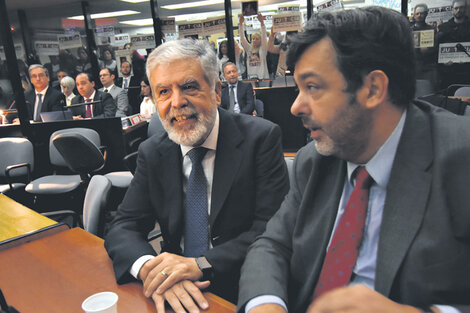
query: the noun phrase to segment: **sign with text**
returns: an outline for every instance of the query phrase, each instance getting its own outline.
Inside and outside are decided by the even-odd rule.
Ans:
[[[216,17],[218,18],[214,18],[206,19],[203,23],[203,30],[204,36],[212,35],[213,34],[224,33],[226,30],[225,17]]]
[[[414,40],[415,48],[424,48],[433,47],[434,45],[434,30],[430,29],[432,30],[414,31],[413,32],[413,36]]]
[[[292,4],[294,5],[279,5],[277,11],[280,14],[284,13],[299,12],[300,10],[300,5]]]
[[[176,33],[176,24],[174,16],[173,18],[162,18],[161,21],[161,28],[162,32],[166,34],[169,33]]]
[[[258,16],[248,16],[250,17],[245,17],[245,21],[246,31],[248,34],[259,33],[261,28],[261,25],[257,17]],[[271,15],[265,15],[264,18],[264,22],[266,30],[270,30],[272,26],[273,16]]]
[[[453,16],[452,11],[452,7],[449,5],[445,6],[428,8],[430,9],[426,18],[426,23],[438,22],[439,21],[445,22],[452,18]]]
[[[203,35],[203,26],[202,22],[194,22],[190,23],[183,23],[178,25],[178,28],[179,38],[193,37],[199,35]]]
[[[273,27],[272,27],[274,32],[287,31],[291,31],[300,30],[302,27],[302,20],[300,12],[296,12],[298,13],[286,13],[274,15],[273,18],[272,22]]]
[[[316,6],[317,12],[329,12],[343,9],[343,4],[341,0],[328,0],[320,3]]]
[[[113,36],[112,45],[118,47],[123,47],[126,43],[130,43],[130,35],[126,33],[121,33],[123,34],[116,34]]]
[[[82,43],[81,38],[79,33],[71,33],[73,34],[68,34],[58,35],[59,48],[63,50],[68,49],[77,48],[82,46]]]
[[[34,45],[36,53],[40,55],[44,55],[49,56],[47,55],[58,56],[59,54],[59,44],[58,42],[44,41],[36,41]]]
[[[446,63],[450,62],[457,63],[470,63],[470,57],[463,52],[458,50],[456,46],[459,43],[444,43],[439,45],[438,63]],[[459,44],[461,44],[470,55],[470,42],[463,42]]]
[[[139,49],[151,49],[155,48],[155,37],[152,33],[147,35],[135,35],[131,36],[131,47],[136,50]]]

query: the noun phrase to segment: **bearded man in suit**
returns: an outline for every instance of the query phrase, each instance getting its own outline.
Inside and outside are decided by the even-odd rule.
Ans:
[[[282,152],[280,128],[271,122],[244,114],[234,114],[218,108],[220,101],[220,84],[215,53],[209,43],[204,40],[185,39],[163,43],[150,54],[147,63],[147,72],[160,119],[166,131],[154,135],[140,145],[135,175],[106,237],[105,246],[112,260],[118,284],[138,279],[143,282],[144,294],[154,300],[159,313],[165,312],[164,302],[168,301],[175,311],[181,311],[183,307],[192,312],[207,308],[208,303],[198,288],[205,288],[210,284],[211,291],[231,301],[236,301],[239,272],[249,245],[264,230],[267,220],[275,213],[288,189],[288,175]],[[162,252],[159,256],[145,238],[158,222],[163,236]]]
[[[242,269],[239,304],[239,312],[303,312],[314,313],[357,312],[366,313],[397,312],[470,312],[470,265],[470,224],[468,183],[470,179],[469,152],[470,123],[467,118],[454,115],[423,102],[413,102],[415,83],[414,48],[408,20],[399,12],[381,7],[369,7],[322,14],[311,20],[303,32],[293,39],[289,48],[288,60],[299,89],[299,94],[290,111],[300,118],[314,140],[298,152],[294,162],[290,191],[279,210],[268,223],[265,231],[250,248]]]

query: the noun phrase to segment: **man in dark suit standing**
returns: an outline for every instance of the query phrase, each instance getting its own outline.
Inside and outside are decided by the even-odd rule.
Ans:
[[[228,85],[222,89],[221,107],[232,112],[238,113],[242,113],[251,115],[255,109],[253,89],[251,84],[238,81],[238,71],[236,65],[231,62],[226,62],[223,67],[224,76],[228,83]]]
[[[35,88],[27,93],[26,93],[25,97],[29,118],[37,123],[41,121],[40,113],[43,112],[57,111],[61,110],[64,105],[65,107],[65,96],[55,89],[49,87],[49,74],[46,68],[39,64],[34,64],[29,67],[29,74],[31,82]]]
[[[184,39],[165,43],[156,48],[150,55],[147,62],[147,72],[160,118],[166,131],[152,136],[139,147],[136,173],[106,237],[105,246],[113,262],[117,282],[124,283],[138,278],[143,281],[144,294],[154,300],[158,312],[165,312],[164,305],[165,299],[176,311],[183,306],[189,311],[207,308],[207,302],[199,289],[210,285],[211,291],[227,299],[235,301],[240,268],[248,246],[265,229],[265,224],[278,208],[288,188],[288,176],[282,152],[280,128],[271,122],[242,114],[234,114],[218,108],[220,100],[220,84],[215,53],[209,43],[203,40]],[[163,238],[162,253],[155,257],[156,253],[146,239],[158,221]]]
[[[121,71],[122,77],[119,77],[116,82],[116,86],[117,86],[127,91],[127,94],[130,107],[130,112],[127,114],[136,114],[140,112],[140,105],[141,101],[140,94],[140,85],[142,77],[137,77],[134,75],[132,75],[132,67],[131,63],[127,61],[123,61],[121,64]]]
[[[71,109],[75,119],[92,118],[106,118],[115,117],[116,111],[116,105],[111,95],[105,92],[99,91],[94,88],[95,84],[91,74],[87,73],[79,73],[76,78],[76,85],[80,95],[72,99],[72,105],[77,104],[95,102],[91,104],[86,104]]]
[[[299,151],[294,162],[290,191],[279,210],[268,223],[265,232],[251,246],[242,269],[239,303],[239,312],[303,312],[314,313],[357,312],[366,313],[397,312],[470,312],[470,265],[470,224],[468,187],[470,178],[470,125],[467,118],[454,115],[423,102],[412,102],[415,85],[414,47],[408,20],[398,12],[380,6],[320,14],[290,43],[288,59],[291,68],[295,66],[294,77],[299,89],[299,94],[290,111],[301,119],[314,141]]]

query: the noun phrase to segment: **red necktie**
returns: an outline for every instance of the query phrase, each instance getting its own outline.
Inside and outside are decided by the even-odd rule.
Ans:
[[[85,117],[88,118],[92,118],[92,114],[91,105],[86,105],[86,113]],[[92,101],[93,100],[89,98],[85,100],[87,101],[86,102],[88,103]]]
[[[351,277],[357,258],[362,240],[367,212],[370,185],[373,181],[365,167],[359,167],[355,170],[357,171],[355,187],[350,196],[344,212],[338,224],[327,252],[316,288],[313,295],[313,299],[330,290],[347,285],[350,281]]]

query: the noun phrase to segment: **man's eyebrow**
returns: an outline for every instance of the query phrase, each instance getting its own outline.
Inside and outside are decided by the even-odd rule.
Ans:
[[[199,83],[196,79],[192,78],[188,78],[184,80],[181,85],[182,86],[190,84],[195,84],[199,85]]]
[[[320,76],[314,72],[307,72],[302,74],[301,74],[298,76],[299,80],[305,80],[305,79],[313,77],[314,78],[319,78]]]

